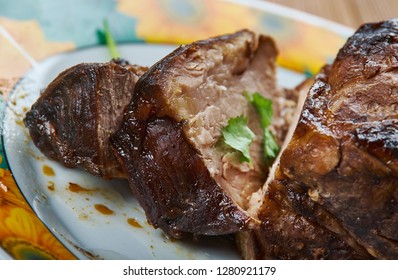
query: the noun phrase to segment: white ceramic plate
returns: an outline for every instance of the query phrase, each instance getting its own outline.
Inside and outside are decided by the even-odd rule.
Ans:
[[[107,49],[103,47],[94,47],[56,55],[41,62],[30,71],[14,88],[5,110],[4,123],[4,143],[5,153],[12,173],[21,191],[41,220],[68,249],[80,259],[236,259],[240,258],[231,240],[222,237],[204,238],[194,241],[169,240],[160,230],[153,229],[147,222],[143,211],[130,192],[126,182],[122,181],[108,181],[97,178],[82,171],[65,168],[56,162],[49,160],[34,146],[22,121],[25,113],[37,99],[42,89],[64,69],[81,62],[102,62],[110,60]],[[132,63],[149,66],[173,50],[176,46],[140,44],[120,45],[120,51],[125,58]],[[286,87],[294,86],[304,79],[303,75],[282,68],[278,70],[278,79]],[[49,170],[54,172],[53,176]]]

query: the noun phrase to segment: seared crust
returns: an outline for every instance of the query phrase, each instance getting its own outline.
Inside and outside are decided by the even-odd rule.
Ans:
[[[156,118],[144,124],[140,123],[129,123],[128,129],[136,129],[145,135],[139,143],[132,137],[131,133],[126,133],[123,129],[118,132],[119,137],[116,143],[114,136],[112,139],[119,151],[127,151],[123,157],[123,165],[128,173],[133,175],[130,180],[135,197],[139,199],[142,206],[145,210],[150,222],[156,227],[162,228],[170,235],[177,238],[181,237],[182,231],[197,234],[216,235],[222,233],[234,232],[247,226],[249,218],[232,203],[230,199],[215,182],[211,177],[200,156],[185,137],[182,131],[182,124],[168,117]],[[138,156],[130,151],[135,149],[140,151]]]
[[[32,106],[31,110],[27,112],[24,122],[34,143],[44,155],[52,159],[58,161],[67,167],[72,168],[78,167],[100,177],[107,178],[123,178],[125,175],[111,149],[108,137],[115,131],[121,122],[124,109],[130,101],[136,81],[148,68],[129,64],[124,61],[114,60],[108,63],[82,63],[65,70],[49,84],[39,98]]]
[[[351,37],[340,51],[330,69],[326,67],[323,73],[319,74],[307,97],[299,122],[292,138],[282,154],[274,179],[269,184],[263,207],[260,212],[263,223],[261,230],[257,232],[259,239],[266,242],[262,257],[293,258],[365,258],[398,259],[398,175],[397,170],[398,148],[397,136],[398,110],[397,78],[398,24],[397,19],[380,23],[364,25]],[[288,238],[293,240],[299,230],[306,239],[287,243]],[[298,224],[297,228],[291,228],[291,220]],[[306,235],[312,228],[318,228],[312,234]],[[281,213],[280,217],[275,218],[276,213]]]
[[[195,69],[188,68],[186,75],[179,73],[187,70],[182,65],[196,60],[197,51],[203,48],[205,52],[214,45],[232,42],[240,34],[235,34],[197,42],[179,48],[151,67],[149,71],[138,81],[134,96],[134,100],[130,106],[126,115],[121,129],[112,136],[111,141],[123,167],[129,176],[129,181],[133,192],[146,212],[147,217],[152,226],[160,228],[173,237],[180,237],[185,232],[214,235],[236,232],[247,225],[250,220],[225,194],[219,185],[214,181],[201,158],[200,152],[196,150],[183,132],[184,124],[187,120],[169,104],[169,99],[176,95],[183,90],[184,81],[176,82],[180,75],[190,81],[186,83],[195,83]],[[254,34],[247,32],[247,56],[251,56],[254,48]],[[183,104],[187,106],[196,104]]]
[[[180,47],[150,68],[137,83],[132,102],[125,115],[122,127],[111,138],[114,149],[124,169],[129,176],[129,181],[133,192],[146,212],[147,218],[153,226],[161,228],[171,236],[180,237],[187,233],[213,235],[233,233],[245,228],[250,228],[257,223],[232,198],[221,182],[227,179],[215,168],[208,167],[219,159],[214,157],[221,125],[226,125],[226,117],[231,111],[241,115],[246,109],[250,116],[257,115],[242,94],[244,90],[265,92],[270,97],[285,94],[276,88],[274,76],[276,49],[272,39],[262,35],[259,40],[253,32],[244,30],[233,34],[217,37]],[[204,127],[198,123],[207,123],[208,119],[203,120],[197,117],[205,115],[207,111],[220,113],[209,113],[210,121],[219,115],[221,121],[215,122],[216,128],[211,124],[208,130],[203,132],[211,138],[208,145],[206,137],[200,138]],[[256,184],[260,189],[267,173],[262,163],[256,163],[251,176],[256,179]],[[228,113],[222,107],[221,98],[239,102],[233,106],[227,107]],[[208,155],[204,155],[204,148],[212,149]],[[259,126],[259,122],[253,120],[254,126]],[[206,144],[197,144],[203,140]],[[213,138],[212,133],[219,134]],[[257,51],[262,54],[258,56]]]

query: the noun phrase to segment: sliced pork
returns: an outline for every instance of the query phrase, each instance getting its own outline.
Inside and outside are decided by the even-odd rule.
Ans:
[[[67,69],[50,83],[26,115],[24,122],[34,143],[44,155],[52,159],[58,161],[67,167],[78,167],[100,177],[107,178],[125,178],[125,174],[122,170],[110,146],[109,137],[120,125],[125,107],[130,101],[137,80],[148,68],[135,65],[130,65],[126,62],[121,60],[113,60],[108,63],[82,63]]]
[[[262,222],[260,229],[246,233],[240,243],[244,256],[248,258],[309,259],[369,259],[373,258],[386,259],[398,259],[398,77],[398,23],[396,19],[378,23],[363,25],[347,42],[339,52],[333,64],[325,67],[317,77],[309,93],[294,131],[280,157],[275,163],[272,173],[265,186],[265,195],[257,217]]]
[[[232,233],[255,226],[257,222],[247,211],[251,208],[250,196],[264,185],[268,172],[268,166],[264,165],[262,158],[262,132],[258,115],[243,93],[258,92],[274,101],[273,108],[275,117],[270,128],[280,145],[287,130],[286,120],[290,118],[296,105],[296,96],[291,92],[278,89],[275,80],[275,61],[277,50],[272,38],[262,35],[258,36],[249,30],[243,30],[236,33],[217,37],[182,46],[151,67],[137,82],[132,102],[125,114],[122,126],[111,138],[114,149],[125,171],[128,175],[131,189],[144,209],[151,225],[162,229],[170,235],[178,238],[186,233],[212,235]],[[241,162],[239,154],[221,142],[221,129],[227,125],[228,120],[238,116],[248,117],[248,126],[256,135],[249,151],[253,161],[253,168],[246,162]]]

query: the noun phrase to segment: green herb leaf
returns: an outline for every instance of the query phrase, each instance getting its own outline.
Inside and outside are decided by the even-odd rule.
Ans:
[[[253,105],[260,116],[261,126],[264,129],[268,127],[271,123],[272,118],[273,114],[272,102],[271,100],[264,97],[260,94],[256,92],[251,95],[245,91],[244,95],[248,98],[249,102]]]
[[[247,118],[241,116],[237,116],[239,117],[232,118],[228,120],[228,125],[221,130],[223,138],[225,143],[242,154],[242,161],[248,162],[252,168],[252,162],[250,156],[250,145],[253,140],[255,136],[253,132],[250,129],[247,124]]]
[[[109,25],[108,20],[105,19],[103,22],[103,31],[98,31],[98,36],[101,41],[105,41],[105,44],[106,42],[110,54],[113,59],[117,58],[121,58],[121,55],[117,48],[116,42],[112,36]]]
[[[264,159],[267,165],[271,164],[273,159],[275,159],[278,154],[281,148],[278,146],[272,133],[268,128],[271,123],[273,114],[272,101],[264,97],[260,93],[256,92],[251,95],[245,91],[244,94],[251,104],[253,105],[260,116],[261,127],[262,127],[264,134]]]
[[[280,148],[276,142],[272,133],[268,128],[265,128],[264,131],[264,155],[265,163],[268,165],[272,164],[273,158],[274,160],[277,156],[280,150]]]

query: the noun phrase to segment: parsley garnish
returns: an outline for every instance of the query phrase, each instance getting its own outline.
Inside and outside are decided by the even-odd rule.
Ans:
[[[274,137],[272,133],[269,129],[269,125],[271,124],[272,116],[273,116],[272,101],[264,97],[260,93],[256,92],[251,95],[247,92],[244,92],[244,94],[252,105],[253,105],[260,116],[260,120],[264,135],[263,134],[264,150],[264,159],[266,164],[269,166],[278,154],[280,150],[280,148],[276,142]]]
[[[247,118],[241,116],[237,116],[239,117],[232,118],[228,120],[228,125],[221,129],[223,138],[225,143],[242,154],[242,161],[248,162],[251,167],[253,166],[250,155],[250,145],[253,140],[255,136],[253,132],[250,129],[247,124]]]

